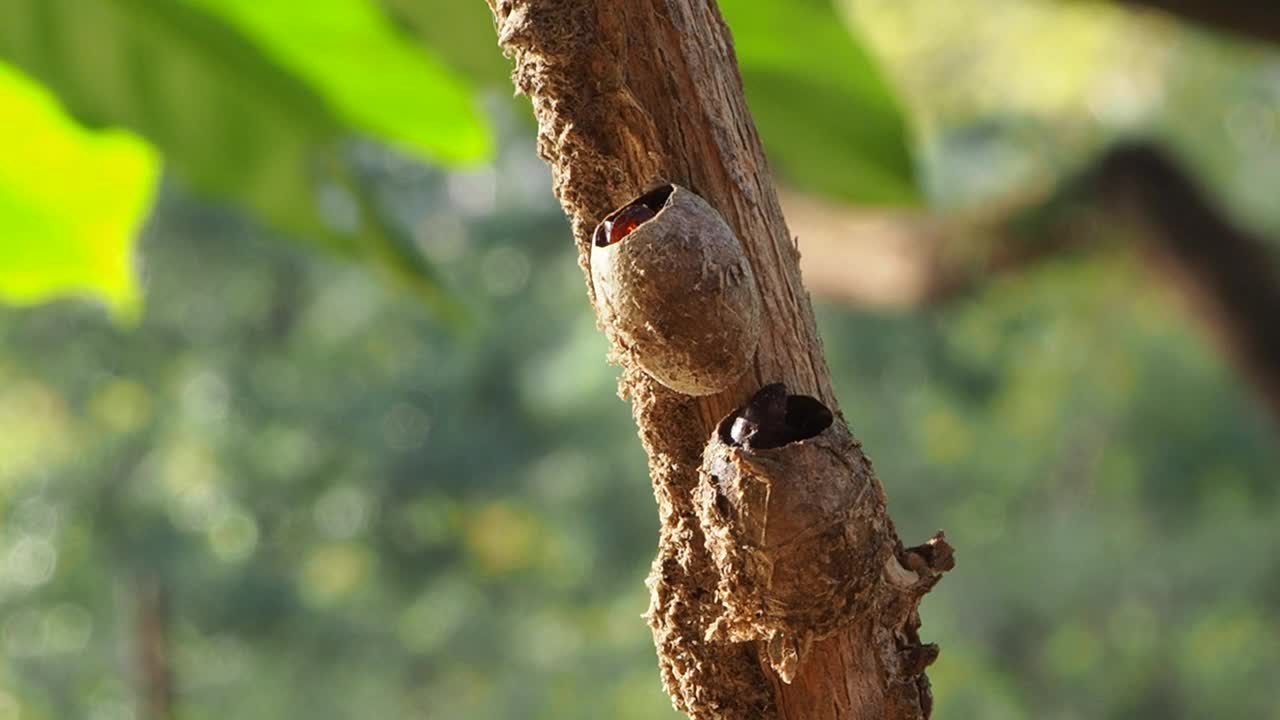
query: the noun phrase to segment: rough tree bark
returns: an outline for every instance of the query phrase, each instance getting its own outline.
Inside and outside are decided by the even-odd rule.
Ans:
[[[950,549],[940,535],[923,545],[904,549],[886,513],[883,489],[837,409],[834,421],[812,439],[760,450],[737,446],[721,421],[767,384],[784,383],[789,392],[811,396],[828,409],[837,407],[808,296],[800,280],[797,248],[787,230],[741,86],[730,35],[713,0],[490,0],[501,45],[516,62],[515,87],[531,98],[539,126],[539,154],[552,166],[556,194],[571,219],[589,294],[622,368],[619,393],[630,400],[648,460],[662,524],[658,552],[650,577],[651,605],[647,616],[655,638],[662,678],[676,708],[695,718],[922,719],[930,715],[931,701],[924,672],[938,648],[919,642],[917,604],[952,563]],[[645,374],[602,310],[590,269],[593,228],[611,211],[663,182],[689,187],[716,209],[736,235],[751,269],[759,302],[759,344],[744,376],[722,392],[695,398],[672,390]],[[795,407],[815,407],[803,397]]]

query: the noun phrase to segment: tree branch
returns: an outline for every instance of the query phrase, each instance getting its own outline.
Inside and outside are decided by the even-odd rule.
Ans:
[[[134,589],[136,602],[138,682],[143,716],[147,720],[171,720],[173,716],[173,689],[172,672],[170,664],[168,596],[164,586],[158,578],[151,576],[134,578]]]
[[[1196,23],[1259,40],[1270,42],[1280,42],[1280,14],[1272,3],[1253,0],[1116,0],[1122,4],[1156,9]]]
[[[1044,207],[1048,193],[1043,191],[1022,191],[998,203],[971,212],[933,215],[905,210],[866,210],[794,193],[782,193],[782,203],[801,251],[801,266],[807,284],[815,294],[862,306],[897,308],[942,302],[990,280],[993,276],[1018,270],[1043,258],[1081,246],[1088,234],[1075,231],[1073,224],[1036,223],[1032,232],[1020,221]]]
[[[1207,327],[1261,393],[1276,419],[1280,422],[1280,266],[1264,239],[1232,223],[1178,165],[1155,147],[1136,145],[1118,148],[1105,155],[1097,170],[1096,191],[1108,204],[1135,219],[1143,229],[1144,247],[1158,258],[1206,322]]]
[[[872,214],[789,196],[786,205],[802,247],[802,266],[812,288],[821,295],[863,305],[902,306],[944,301],[985,283],[1001,273],[1016,271],[1067,251],[1085,249],[1115,237],[1137,237],[1141,250],[1157,261],[1150,266],[1160,282],[1170,282],[1190,300],[1213,337],[1257,388],[1276,419],[1280,421],[1280,302],[1280,269],[1267,241],[1231,222],[1177,164],[1158,148],[1145,143],[1112,147],[1089,167],[1051,192],[1026,194],[972,216],[944,218],[898,214]],[[1108,234],[1087,230],[1082,220],[1091,214],[1107,214]],[[1118,233],[1116,227],[1137,232]]]
[[[923,670],[937,650],[918,641],[916,605],[952,561],[940,538],[937,553],[904,550],[885,512],[881,486],[839,414],[813,439],[762,450],[721,440],[717,425],[763,386],[774,382],[834,410],[836,402],[798,262],[745,100],[729,34],[713,0],[491,0],[501,45],[516,60],[515,85],[531,98],[539,126],[539,155],[552,166],[556,195],[571,218],[589,293],[623,371],[619,393],[629,399],[649,461],[662,527],[652,574],[649,614],[664,682],[676,708],[695,718],[790,719],[885,718],[917,720],[928,716],[930,702]],[[758,306],[758,345],[743,376],[718,393],[696,397],[675,392],[647,374],[591,278],[592,231],[606,215],[660,183],[675,183],[699,194],[728,223],[748,263]],[[837,608],[819,619],[787,604],[802,586],[822,588]],[[708,275],[686,290],[690,306],[681,321],[698,316],[698,292],[745,276]],[[635,288],[629,296],[678,301],[681,294],[669,288],[660,298],[653,288]],[[821,536],[840,541],[805,555],[792,552]],[[743,597],[769,597],[754,616],[743,615]],[[834,547],[852,548],[857,560],[840,561]],[[826,484],[809,482],[819,466],[829,472]],[[790,523],[796,533],[779,545],[778,532]],[[741,594],[749,586],[765,592]]]

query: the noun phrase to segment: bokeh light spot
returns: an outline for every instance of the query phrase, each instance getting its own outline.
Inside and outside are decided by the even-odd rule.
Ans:
[[[1090,672],[1101,659],[1102,647],[1096,634],[1085,626],[1077,622],[1066,622],[1055,629],[1050,636],[1044,648],[1044,660],[1047,667],[1052,673],[1065,678],[1076,678]]]
[[[325,535],[333,539],[348,539],[358,534],[366,527],[370,513],[370,500],[366,492],[354,486],[344,485],[329,490],[315,501],[313,515],[317,528]]]
[[[244,559],[252,554],[258,543],[259,532],[257,523],[253,516],[244,511],[236,510],[225,514],[210,525],[207,534],[209,546],[215,556],[225,562],[236,562]]]
[[[526,567],[537,550],[535,546],[542,538],[542,530],[535,516],[526,510],[503,503],[493,503],[482,508],[468,519],[464,532],[466,548],[485,574],[501,574]]]
[[[387,412],[383,419],[383,434],[388,447],[394,450],[411,450],[423,445],[430,427],[430,417],[421,409],[406,403],[396,403]]]
[[[22,720],[22,715],[21,706],[15,697],[1,689],[0,690],[0,720]]]
[[[352,592],[366,579],[371,570],[372,559],[367,549],[354,543],[337,543],[320,548],[308,557],[303,567],[301,581],[304,597],[313,603],[326,604],[338,601]]]
[[[56,567],[58,553],[55,547],[46,540],[30,536],[21,538],[10,550],[7,557],[8,576],[13,582],[21,586],[31,587],[44,584],[52,578]]]
[[[126,433],[135,431],[142,427],[151,417],[151,397],[146,388],[139,383],[127,378],[114,377],[99,385],[90,401],[90,412],[96,421],[111,432]]]
[[[531,266],[527,253],[514,247],[505,246],[493,249],[486,254],[482,262],[483,287],[494,297],[505,297],[520,292],[527,286],[531,270]]]

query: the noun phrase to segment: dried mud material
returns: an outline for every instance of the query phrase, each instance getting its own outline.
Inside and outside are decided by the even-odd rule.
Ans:
[[[895,553],[883,493],[862,451],[842,421],[834,421],[829,410],[813,397],[790,395],[785,397],[786,418],[776,418],[753,436],[785,436],[783,444],[742,442],[742,417],[751,417],[752,403],[725,418],[706,447],[694,498],[707,547],[719,575],[716,598],[723,611],[708,630],[708,637],[730,642],[761,641],[765,659],[784,682],[791,682],[812,643],[835,632],[870,609],[883,570]],[[757,406],[777,385],[762,390],[753,401]]]
[[[728,388],[750,367],[758,344],[761,321],[760,302],[752,269],[736,236],[716,210],[687,188],[668,184],[657,188],[609,214],[595,229],[591,251],[591,273],[599,312],[603,322],[622,348],[645,372],[664,385],[683,394],[696,396],[712,394]]]

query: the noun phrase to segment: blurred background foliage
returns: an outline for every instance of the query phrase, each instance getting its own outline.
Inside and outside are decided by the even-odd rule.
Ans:
[[[582,291],[567,227],[535,151],[525,101],[514,100],[484,3],[437,0],[328,0],[306,6],[244,0],[0,0],[0,300],[0,455],[0,718],[671,718],[641,614],[657,524],[641,451]],[[879,311],[820,303],[820,322],[844,412],[876,463],[906,541],[946,527],[962,562],[924,605],[925,634],[944,648],[931,673],[940,718],[1280,718],[1269,677],[1280,660],[1280,443],[1260,404],[1133,253],[1115,249],[1058,258],[941,306]],[[914,0],[721,0],[775,174],[789,187],[846,202],[965,210],[1073,172],[1115,137],[1142,135],[1164,140],[1243,222],[1280,237],[1280,56],[1272,49],[1099,3],[980,0],[943,4]]]

